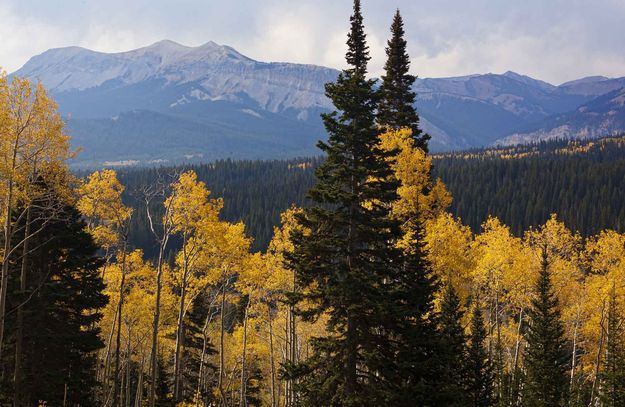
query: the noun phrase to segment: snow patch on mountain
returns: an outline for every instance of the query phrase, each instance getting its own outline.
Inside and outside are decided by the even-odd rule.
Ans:
[[[242,112],[247,114],[258,118],[262,118],[262,115],[261,115],[257,112],[251,109],[242,109]]]

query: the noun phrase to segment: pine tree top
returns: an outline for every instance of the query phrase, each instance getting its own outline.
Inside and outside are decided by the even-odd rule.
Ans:
[[[370,59],[369,52],[369,48],[366,43],[366,35],[364,31],[363,17],[362,17],[360,0],[354,0],[353,10],[353,14],[350,19],[351,27],[347,40],[348,50],[346,54],[346,59],[349,65],[353,66],[356,74],[365,77],[367,70],[367,64]]]
[[[395,15],[391,27],[391,37],[387,43],[386,54],[388,59],[385,65],[385,69],[390,70],[395,70],[400,73],[407,74],[410,66],[410,61],[406,50],[407,42],[404,37],[405,33],[403,19],[398,8]]]
[[[430,137],[419,129],[419,118],[415,108],[416,93],[411,90],[416,78],[410,74],[410,60],[407,50],[407,42],[405,38],[404,24],[399,10],[397,9],[391,27],[391,37],[387,43],[386,52],[387,58],[384,68],[386,72],[382,76],[382,84],[380,88],[380,103],[377,117],[379,125],[388,129],[410,128],[417,146],[427,152],[427,141]]]

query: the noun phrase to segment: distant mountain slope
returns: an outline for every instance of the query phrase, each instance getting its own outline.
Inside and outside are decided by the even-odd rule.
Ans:
[[[98,165],[109,162],[124,163],[177,162],[231,157],[240,158],[280,158],[314,153],[316,141],[325,135],[319,118],[319,111],[326,111],[331,107],[324,93],[323,84],[334,80],[338,72],[332,69],[309,65],[257,62],[242,55],[231,48],[210,42],[199,47],[186,47],[170,41],[162,41],[147,47],[123,53],[107,54],[76,47],[53,49],[33,58],[14,74],[42,81],[58,101],[62,114],[68,118],[68,126],[74,145],[84,150],[77,160],[78,165]]]
[[[121,53],[103,53],[77,47],[52,49],[30,59],[15,75],[40,80],[51,91],[68,123],[74,146],[84,150],[74,164],[79,165],[172,163],[220,158],[285,158],[316,153],[316,141],[326,137],[319,114],[333,108],[325,95],[324,84],[336,80],[338,70],[312,65],[258,62],[245,56],[230,47],[210,42],[198,47],[189,47],[165,40],[143,48]],[[567,137],[623,129],[621,119],[599,123],[594,110],[580,111],[580,107],[603,103],[601,97],[625,86],[625,78],[589,77],[557,86],[512,72],[501,74],[474,75],[452,78],[418,79],[414,86],[418,95],[417,106],[424,130],[432,135],[431,147],[433,151],[461,149],[489,145],[510,135],[512,140],[532,140],[552,131],[552,124],[569,125],[570,131],[558,133]],[[619,119],[624,109],[615,105],[615,112]]]
[[[622,133],[625,128],[625,88],[620,88],[598,97],[572,111],[557,115],[553,115],[531,127],[526,132],[518,132],[498,140],[495,144],[508,145],[558,139],[583,138],[594,138]]]
[[[154,107],[161,108],[207,100],[224,100],[248,103],[252,101],[261,108],[275,113],[291,109],[307,109],[313,107],[329,107],[329,103],[324,94],[323,84],[336,78],[337,70],[317,66],[282,63],[264,63],[255,61],[242,55],[233,49],[210,42],[198,47],[188,47],[166,40],[144,48],[122,53],[107,54],[76,47],[53,49],[31,59],[14,74],[39,79],[52,91],[70,102],[88,96],[97,90],[98,96],[132,96],[152,96],[150,100],[132,99],[134,108]],[[71,113],[78,116],[98,114],[97,106],[84,111],[86,107],[77,103],[71,106]],[[101,112],[105,114],[111,113],[105,107]]]

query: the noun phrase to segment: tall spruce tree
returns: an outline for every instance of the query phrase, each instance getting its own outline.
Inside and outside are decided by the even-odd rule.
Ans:
[[[404,37],[404,24],[399,10],[397,10],[391,28],[391,38],[388,42],[386,50],[387,58],[385,66],[385,73],[382,77],[382,83],[380,89],[379,111],[377,116],[378,122],[383,128],[391,129],[408,128],[412,129],[413,135],[417,146],[427,152],[429,136],[421,131],[419,127],[419,117],[415,108],[416,93],[411,90],[415,80],[415,76],[409,74],[410,60],[406,50],[407,43]]]
[[[403,253],[403,269],[398,277],[393,299],[396,305],[398,325],[396,332],[398,349],[397,354],[399,366],[395,380],[400,386],[393,401],[393,405],[407,406],[418,405],[422,406],[441,405],[437,390],[441,366],[437,357],[446,351],[441,346],[437,329],[438,316],[434,308],[434,298],[439,285],[427,256],[427,250],[424,245],[424,227],[417,214],[414,219],[400,219],[405,227],[409,224],[412,243]]]
[[[488,407],[496,405],[493,365],[489,359],[488,354],[485,348],[485,343],[487,336],[481,309],[478,304],[475,304],[472,311],[471,318],[471,327],[470,340],[467,349],[467,357],[465,365],[466,371],[466,389],[470,405],[476,407]]]
[[[566,405],[567,401],[568,383],[567,374],[570,363],[570,353],[567,349],[563,324],[560,317],[559,302],[552,289],[547,251],[543,249],[540,274],[536,284],[536,297],[532,302],[532,307],[528,310],[529,324],[526,336],[527,344],[527,349],[525,357],[526,377],[523,400],[523,404],[532,407],[556,407]]]
[[[401,236],[399,223],[389,218],[389,205],[397,199],[396,191],[398,184],[393,178],[388,162],[389,154],[378,148],[378,130],[375,123],[376,95],[374,81],[366,78],[369,53],[366,43],[360,1],[355,0],[346,57],[349,67],[339,74],[337,81],[326,85],[326,93],[338,111],[322,116],[330,138],[327,143],[320,142],[319,147],[328,157],[316,172],[317,182],[309,194],[315,205],[303,213],[298,219],[309,232],[293,234],[294,250],[287,257],[302,290],[299,294],[299,300],[308,300],[298,310],[305,319],[313,319],[324,313],[328,316],[327,335],[312,341],[312,355],[306,360],[288,370],[295,380],[299,404],[306,406],[328,405],[335,406],[373,406],[388,405],[397,388],[397,347],[393,345],[398,325],[399,305],[394,300],[402,267],[402,252],[393,245]]]
[[[600,398],[603,406],[610,407],[625,407],[625,344],[623,338],[623,321],[622,312],[617,300],[615,285],[613,285],[608,312],[606,350],[604,367],[601,373],[602,390]]]
[[[44,400],[48,405],[70,405],[93,406],[97,405],[95,398],[97,386],[95,373],[96,361],[96,351],[103,347],[97,324],[102,315],[99,311],[107,304],[107,297],[103,294],[104,284],[99,271],[102,261],[96,254],[98,249],[76,209],[70,205],[65,205],[55,218],[46,222],[46,215],[39,209],[51,206],[38,202],[32,208],[32,227],[36,230],[42,227],[42,232],[32,237],[26,291],[11,297],[10,309],[22,308],[24,321],[23,336],[23,349],[19,372],[22,392],[20,406],[33,406]],[[11,352],[7,352],[2,367],[11,367],[13,363]],[[7,323],[12,327],[15,322],[14,314],[10,313]],[[10,337],[8,347],[14,347],[14,338]]]
[[[440,363],[440,373],[437,391],[437,405],[454,406],[466,406],[468,402],[465,390],[465,363],[467,354],[466,349],[466,337],[460,322],[463,316],[459,299],[453,285],[449,282],[445,289],[441,305],[439,326],[440,332],[440,351],[439,355]]]

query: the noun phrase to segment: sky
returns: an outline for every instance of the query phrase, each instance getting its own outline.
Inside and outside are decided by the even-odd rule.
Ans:
[[[240,52],[256,60],[307,63],[340,68],[344,67],[345,42],[352,5],[349,0],[0,0],[0,66],[9,73],[18,69],[31,57],[51,48],[78,46],[104,52],[128,51],[166,38],[192,47],[211,41],[232,46]],[[384,50],[393,14],[398,7],[404,18],[409,53],[412,61],[412,73],[421,77],[444,77],[480,73],[501,73],[510,70],[556,84],[586,76],[601,75],[612,77],[625,76],[625,0],[361,0],[371,54],[370,72],[375,76],[381,73],[385,57]]]

